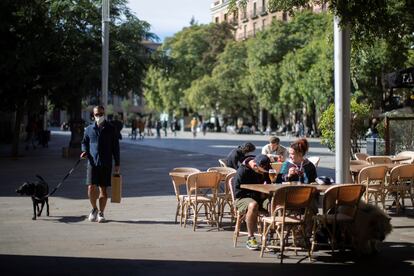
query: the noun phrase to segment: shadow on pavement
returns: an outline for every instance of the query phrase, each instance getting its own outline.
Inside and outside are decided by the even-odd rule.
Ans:
[[[306,262],[302,263],[288,263],[280,264],[275,256],[275,263],[256,263],[185,261],[161,260],[137,260],[94,258],[14,255],[0,255],[3,275],[195,275],[266,275],[282,273],[296,275],[334,275],[349,275],[355,273],[369,272],[371,275],[376,272],[381,274],[397,272],[402,275],[413,271],[414,267],[408,261],[412,260],[413,245],[405,243],[386,243],[387,255],[379,255],[368,258],[357,258],[349,252],[337,253],[333,256],[316,257],[313,263]]]
[[[47,220],[50,220],[63,223],[76,223],[81,222],[87,219],[87,216],[85,215],[81,215],[83,216],[49,216],[49,219]]]

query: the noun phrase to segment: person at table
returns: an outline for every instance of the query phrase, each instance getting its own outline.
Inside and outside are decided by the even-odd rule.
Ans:
[[[262,197],[262,193],[245,189],[241,189],[239,185],[248,184],[271,183],[267,172],[270,168],[270,159],[265,155],[259,155],[255,157],[249,157],[242,163],[238,169],[234,179],[236,204],[237,209],[241,213],[246,213],[246,222],[248,234],[248,239],[246,243],[246,247],[251,250],[257,250],[259,246],[254,236],[254,232],[256,231],[257,224],[257,220],[259,209],[267,210],[269,201],[266,197]]]
[[[285,161],[288,157],[288,152],[286,148],[281,145],[280,144],[280,140],[277,136],[273,136],[269,138],[269,144],[263,146],[262,151],[261,153],[268,156],[270,158],[271,162],[281,162]]]
[[[226,159],[226,165],[237,170],[242,162],[248,157],[249,153],[253,153],[256,149],[255,145],[249,142],[248,142],[240,146],[239,146],[235,149],[232,150],[229,154]]]
[[[289,152],[289,159],[283,163],[276,182],[279,183],[283,182],[298,181],[302,183],[308,184],[314,182],[317,176],[316,168],[313,163],[308,160],[305,156],[308,151],[309,147],[308,141],[305,138],[297,140],[290,145]]]

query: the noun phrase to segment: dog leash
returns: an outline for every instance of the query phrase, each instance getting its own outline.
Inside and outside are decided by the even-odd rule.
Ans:
[[[72,174],[75,169],[79,164],[81,162],[82,158],[79,158],[75,164],[63,178],[59,184],[54,188],[52,192],[51,192],[46,195],[41,199],[35,197],[36,199],[41,200],[46,198],[54,194],[68,177]],[[37,175],[35,176],[37,177],[43,181],[46,182],[41,176]]]

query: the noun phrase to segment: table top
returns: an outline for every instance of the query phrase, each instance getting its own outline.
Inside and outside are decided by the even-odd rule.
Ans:
[[[170,177],[171,176],[180,177],[187,179],[189,175],[193,173],[194,172],[169,172]]]
[[[246,189],[255,191],[267,194],[271,194],[276,192],[279,189],[283,187],[295,185],[295,184],[291,183],[293,184],[243,184],[240,186],[242,189]],[[317,185],[312,184],[309,186],[312,186],[316,188],[319,192],[323,192],[329,188],[333,186],[334,185],[321,185],[317,184]]]
[[[370,164],[363,164],[359,165],[350,165],[350,171],[353,173],[358,173],[364,168],[368,167],[369,166],[373,166]],[[395,163],[386,163],[384,164],[375,164],[378,165],[383,165],[388,167],[388,170],[390,170],[395,167],[401,164]]]
[[[397,162],[409,160],[413,157],[410,156],[394,156],[396,157],[391,157],[391,159],[393,162]]]

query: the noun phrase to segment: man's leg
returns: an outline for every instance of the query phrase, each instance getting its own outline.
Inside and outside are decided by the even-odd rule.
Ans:
[[[99,196],[96,186],[97,185],[91,184],[89,185],[88,186],[88,197],[93,208],[96,209],[97,209],[97,204],[98,194]]]
[[[88,197],[93,208],[90,214],[89,215],[88,220],[94,222],[92,221],[96,221],[98,213],[97,204],[98,195],[98,191],[95,184],[91,184],[89,185],[88,186]]]
[[[102,213],[104,213],[104,210],[106,206],[108,196],[107,195],[107,187],[103,186],[99,186],[99,211]]]
[[[256,201],[254,201],[249,203],[248,208],[246,215],[246,223],[248,234],[249,237],[253,237],[256,230],[257,224],[258,209],[258,205]]]

